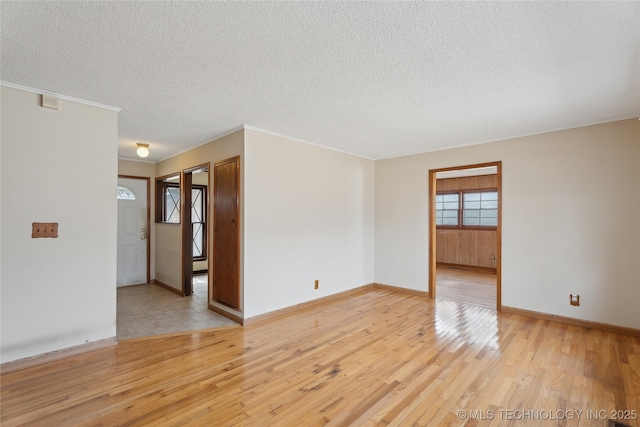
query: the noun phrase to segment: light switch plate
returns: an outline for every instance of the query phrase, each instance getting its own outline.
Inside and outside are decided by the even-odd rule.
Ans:
[[[43,223],[33,222],[32,225],[32,238],[58,238],[58,222],[52,223]]]

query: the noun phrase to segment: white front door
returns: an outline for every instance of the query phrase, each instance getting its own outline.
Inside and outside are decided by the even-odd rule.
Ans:
[[[118,178],[118,224],[117,247],[117,287],[147,283],[147,243],[149,235],[147,228],[147,181],[143,179]]]

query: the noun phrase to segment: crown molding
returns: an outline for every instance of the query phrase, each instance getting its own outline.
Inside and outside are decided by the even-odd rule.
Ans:
[[[375,160],[374,158],[351,152],[320,144],[285,135],[269,131],[255,127],[247,125],[243,125],[242,127],[247,130],[249,130],[273,136],[290,140],[296,142],[317,147],[336,152],[369,160]]]
[[[244,129],[242,125],[234,128],[230,130],[216,136],[211,139],[209,139],[194,146],[183,150],[169,156],[161,159],[153,163],[159,163],[179,155],[183,154],[187,152],[216,141],[227,136]]]
[[[0,81],[0,85],[3,86],[28,92],[55,97],[59,99],[69,101],[116,112],[120,112],[121,108],[114,107],[101,104],[94,102],[68,96],[44,90],[33,88],[12,83],[3,81]]]

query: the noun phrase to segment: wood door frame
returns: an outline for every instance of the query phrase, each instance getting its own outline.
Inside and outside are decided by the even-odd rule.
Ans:
[[[181,249],[182,267],[181,271],[182,293],[183,296],[190,296],[193,291],[193,252],[192,241],[193,237],[191,219],[191,202],[192,178],[193,172],[197,171],[201,169],[206,169],[208,174],[207,181],[209,185],[211,179],[210,162],[208,162],[182,170],[180,174],[181,202]],[[208,254],[207,259],[207,278],[209,284],[211,268],[211,258]],[[209,198],[207,193],[207,198],[205,202],[207,215],[206,221],[209,221]],[[206,231],[209,233],[208,227]]]
[[[216,300],[215,302],[236,311],[243,311],[243,305],[242,295],[240,287],[240,258],[241,254],[240,247],[240,235],[241,231],[240,216],[240,193],[241,189],[240,176],[240,157],[239,155],[214,163],[214,176],[215,174],[215,167],[230,163],[236,163],[236,215],[235,219],[236,227],[236,265],[234,266],[236,273],[236,287],[238,307],[232,307]],[[217,227],[216,222],[216,198],[217,180],[214,178],[213,187],[213,243],[213,250],[211,251],[212,267],[215,271],[216,245],[216,231]],[[209,302],[210,308],[214,309],[211,303],[215,293],[213,293]],[[214,290],[215,283],[211,283],[210,290]],[[226,316],[227,314],[222,314]]]
[[[151,238],[150,219],[151,198],[150,189],[150,177],[139,176],[118,174],[118,178],[144,180],[146,181],[147,192],[146,209],[146,220],[147,240],[146,244],[147,248],[146,253],[146,283],[149,284],[150,282],[150,250],[151,246],[150,242]]]
[[[498,222],[496,230],[496,311],[502,311],[501,297],[502,257],[502,161],[484,163],[443,168],[429,170],[429,296],[434,299],[436,295],[436,235],[435,212],[436,178],[436,173],[441,172],[479,168],[495,166],[497,170],[496,175],[498,199]]]

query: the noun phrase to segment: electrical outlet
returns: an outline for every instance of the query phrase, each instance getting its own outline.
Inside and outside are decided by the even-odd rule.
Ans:
[[[580,296],[578,295],[570,294],[570,305],[575,306],[579,306],[580,304]]]
[[[314,283],[314,289],[317,289],[315,290],[319,289],[319,280],[315,280]]]

